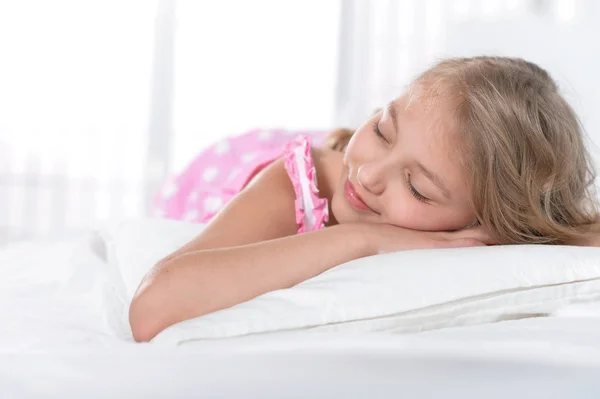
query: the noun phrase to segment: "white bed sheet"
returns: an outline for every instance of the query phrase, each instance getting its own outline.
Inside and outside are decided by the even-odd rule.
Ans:
[[[413,335],[318,333],[307,331],[276,333],[221,340],[203,341],[177,347],[133,344],[126,322],[124,288],[113,266],[102,261],[101,246],[95,246],[91,235],[79,235],[66,239],[22,242],[0,249],[0,397],[142,397],[146,398],[179,397],[419,397],[504,398],[508,397],[581,398],[600,398],[600,320],[598,308],[590,305],[566,308],[553,317],[533,318],[467,327],[431,331]]]
[[[266,339],[255,337],[238,338],[222,342],[207,342],[199,346],[163,348],[144,345],[108,348],[66,349],[36,353],[4,354],[0,363],[1,397],[76,397],[179,398],[187,397],[292,398],[322,397],[327,398],[395,398],[399,397],[430,398],[436,397],[453,398],[597,398],[600,391],[598,380],[597,353],[590,354],[584,347],[562,346],[533,347],[527,342],[469,342],[455,337],[451,339],[411,336],[392,337],[379,335],[357,336],[320,334],[311,336],[301,333],[283,333]]]

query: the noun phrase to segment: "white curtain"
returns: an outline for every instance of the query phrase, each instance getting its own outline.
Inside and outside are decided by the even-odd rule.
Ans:
[[[324,129],[332,126],[335,109],[335,92],[338,55],[340,0],[231,0],[211,1],[179,0],[177,4],[177,35],[175,55],[174,129],[176,133],[174,142],[172,167],[177,170],[184,166],[197,150],[222,137],[252,128]]]
[[[102,220],[136,217],[147,214],[152,195],[166,176],[181,170],[202,147],[225,136],[256,127],[330,128],[334,113],[340,1],[254,1],[234,0],[212,1],[174,0],[0,0],[0,239],[22,234],[82,229]]]
[[[377,1],[361,0],[345,0],[343,4],[339,80],[338,103],[336,121],[342,125],[357,126],[375,109],[401,94],[405,87],[414,77],[438,59],[451,56],[469,56],[481,54],[493,54],[525,57],[547,68],[558,81],[566,95],[579,113],[589,134],[596,143],[600,144],[600,80],[597,75],[600,65],[600,3],[593,0],[384,0]],[[591,151],[598,153],[596,145]]]
[[[144,167],[147,142],[148,107],[157,1],[37,1],[23,0],[0,3],[0,130],[0,221],[4,235],[79,228],[89,222],[111,216],[137,215],[142,204],[140,193],[144,184],[145,172]]]

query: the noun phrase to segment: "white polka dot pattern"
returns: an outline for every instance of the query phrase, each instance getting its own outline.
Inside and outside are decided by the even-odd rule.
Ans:
[[[198,217],[200,214],[198,210],[199,209],[190,209],[185,215],[185,220],[188,221],[195,221]]]
[[[213,213],[218,211],[223,205],[223,199],[220,197],[214,196],[213,196],[206,198],[204,201],[204,205],[205,211]]]
[[[242,162],[246,164],[251,162],[251,161],[255,159],[258,154],[255,152],[251,152],[247,153],[244,153],[241,158]]]
[[[218,168],[213,166],[209,167],[207,167],[204,171],[202,177],[204,181],[204,182],[209,183],[215,180],[219,172]]]
[[[238,176],[242,169],[238,167],[239,168],[235,168],[229,173],[228,178],[230,180],[231,180]]]
[[[268,130],[264,130],[264,131],[259,132],[258,137],[259,141],[266,141],[270,140],[273,136],[273,131]]]
[[[229,152],[231,147],[229,141],[225,139],[215,144],[214,148],[213,149],[214,153],[218,155],[223,155]]]

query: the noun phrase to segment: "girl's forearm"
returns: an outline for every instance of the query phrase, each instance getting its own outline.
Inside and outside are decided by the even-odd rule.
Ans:
[[[147,341],[153,338],[156,334],[172,324],[232,306],[273,290],[291,287],[333,267],[351,260],[374,254],[361,225],[345,224],[313,232],[242,246],[189,252],[156,265],[142,282],[130,306],[130,322],[136,341]]]

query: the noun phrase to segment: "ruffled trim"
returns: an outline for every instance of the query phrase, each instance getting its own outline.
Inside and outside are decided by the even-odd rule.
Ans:
[[[286,145],[285,150],[283,155],[285,168],[293,185],[296,197],[295,201],[296,221],[299,227],[298,233],[313,231],[318,230],[323,228],[329,217],[328,210],[328,200],[318,196],[317,178],[316,171],[312,158],[311,145],[310,139],[306,136],[300,135]]]

